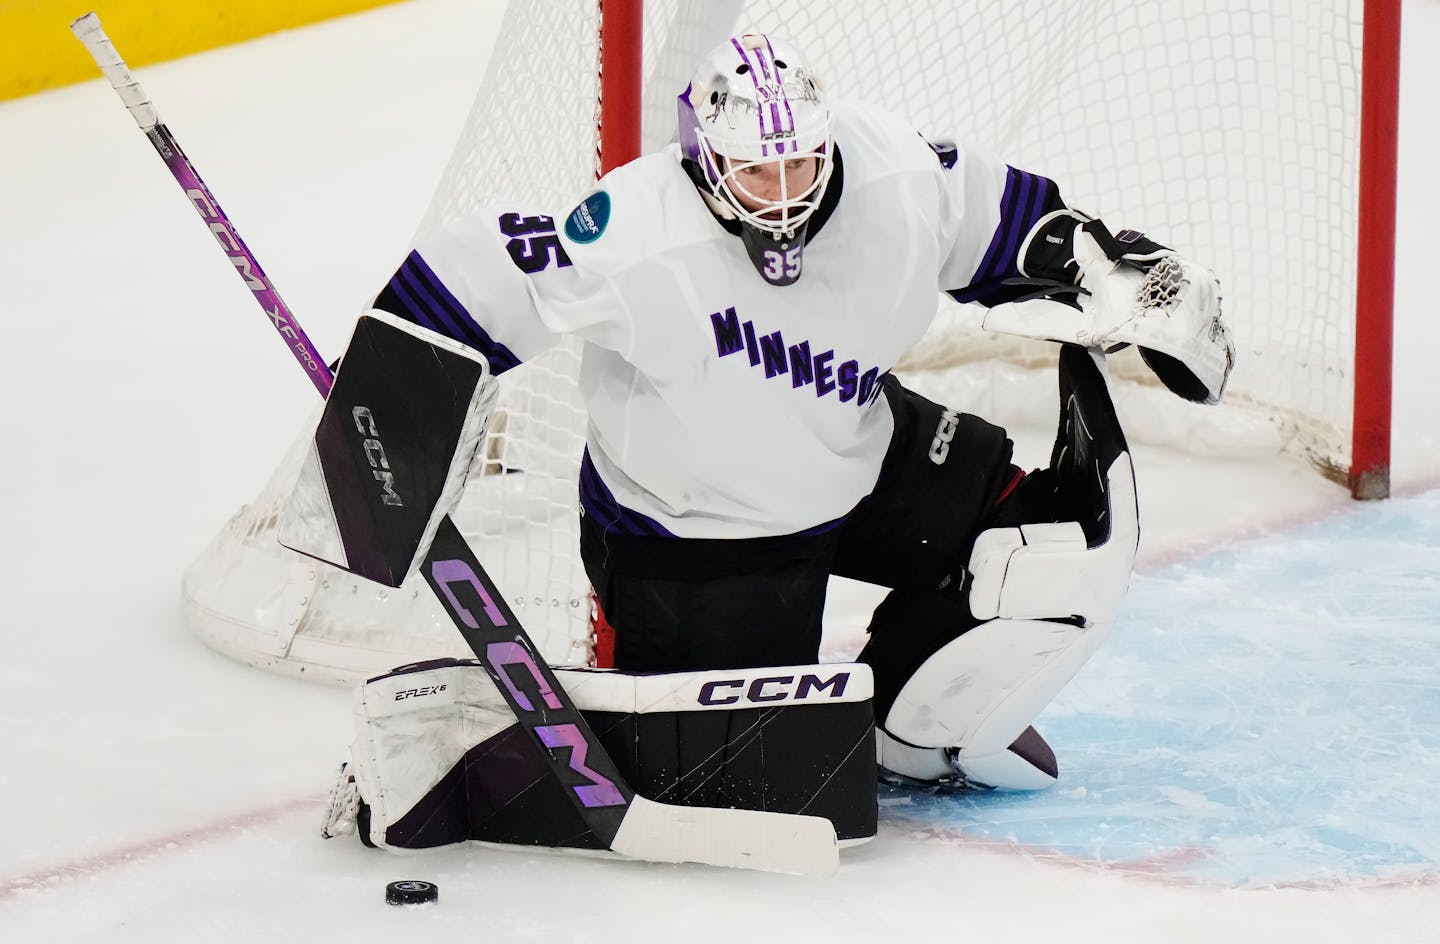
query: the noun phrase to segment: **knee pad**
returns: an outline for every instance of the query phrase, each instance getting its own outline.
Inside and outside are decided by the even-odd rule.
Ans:
[[[1114,620],[1128,588],[1139,538],[1138,510],[1132,461],[1127,451],[1115,457],[1104,473],[1099,508],[1092,517],[1107,528],[1101,542],[1091,546],[1083,525],[1076,521],[1031,524],[983,531],[976,540],[970,559],[969,604],[976,619],[1032,619],[1077,618],[1089,623],[1106,623]]]

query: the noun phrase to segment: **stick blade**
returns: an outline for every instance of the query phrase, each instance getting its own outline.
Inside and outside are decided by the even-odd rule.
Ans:
[[[823,817],[749,810],[702,807],[684,807],[658,803],[636,795],[628,809],[611,846],[612,851],[637,859],[660,862],[685,862],[793,874],[831,875],[838,870],[838,843],[832,823]]]

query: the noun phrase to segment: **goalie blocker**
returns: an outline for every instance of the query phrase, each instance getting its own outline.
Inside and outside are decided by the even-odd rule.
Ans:
[[[278,538],[282,545],[379,583],[397,587],[419,567],[441,520],[460,500],[469,469],[483,439],[498,391],[483,355],[433,331],[378,310],[360,316],[319,421],[312,446],[282,516]]]
[[[632,675],[608,670],[558,669],[555,674],[636,793],[649,799],[684,806],[738,808],[819,816],[830,820],[841,843],[872,839],[877,827],[875,740],[870,669],[856,663],[646,675]],[[356,735],[321,831],[327,837],[357,831],[364,844],[389,849],[421,849],[468,841],[604,853],[605,845],[588,829],[564,794],[565,788],[521,730],[487,673],[473,660],[443,659],[402,667],[357,687],[354,702]],[[570,767],[582,770],[585,757],[575,756]]]

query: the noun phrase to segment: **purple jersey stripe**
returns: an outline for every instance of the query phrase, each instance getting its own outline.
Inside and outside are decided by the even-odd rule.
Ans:
[[[1026,220],[1032,199],[1037,189],[1034,176],[1010,168],[1007,174],[1007,185],[1000,205],[1001,223],[996,232],[1003,234],[998,251],[990,261],[989,270],[981,269],[985,278],[994,278],[1008,270],[1016,267],[1016,258],[1020,244],[1029,227]]]
[[[674,537],[674,535],[652,518],[619,505],[595,468],[587,447],[583,453],[579,477],[579,494],[581,506],[587,516],[607,533],[631,537]]]
[[[381,296],[387,301],[400,300],[399,306],[400,310],[394,313],[404,315],[422,326],[453,338],[458,334],[458,328],[446,321],[437,319],[431,309],[420,300],[398,271]]]
[[[579,476],[580,501],[585,514],[605,532],[626,537],[651,537],[676,538],[676,536],[653,518],[620,505],[603,481],[594,466],[587,447],[583,453]],[[835,530],[847,523],[850,512],[837,518],[785,536],[789,538],[803,538],[821,535]]]
[[[453,296],[417,252],[412,251],[395,275],[393,283],[398,293],[404,294],[416,314],[424,317],[431,327],[461,342],[474,346],[480,338],[467,329],[473,322],[464,312],[463,306]]]
[[[518,365],[521,360],[502,343],[496,341],[469,314],[462,304],[445,286],[416,250],[412,251],[391,281],[391,286],[408,307],[407,312],[397,312],[481,352],[489,363],[493,374],[498,375]]]
[[[980,300],[1002,279],[1019,276],[1018,253],[1025,237],[1051,204],[1054,183],[1047,178],[1010,167],[1007,172],[1006,184],[1000,202],[1000,221],[984,256],[969,285],[948,293],[961,302]]]

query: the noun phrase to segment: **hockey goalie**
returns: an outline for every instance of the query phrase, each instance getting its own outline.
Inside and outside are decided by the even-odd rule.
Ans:
[[[462,488],[493,405],[494,378],[571,335],[584,344],[580,383],[589,419],[579,484],[580,552],[614,645],[604,668],[554,673],[635,793],[663,803],[824,817],[842,844],[876,833],[876,779],[961,789],[1039,789],[1056,781],[1059,765],[1033,722],[1106,638],[1127,590],[1139,533],[1133,466],[1106,382],[1106,353],[1133,344],[1164,385],[1191,402],[1218,402],[1235,358],[1212,273],[1134,230],[1114,231],[1064,202],[1055,183],[959,144],[924,141],[902,118],[862,103],[830,100],[800,51],[763,33],[732,36],[706,57],[678,99],[677,143],[616,169],[564,206],[495,205],[421,234],[356,328],[285,518],[283,544],[393,587],[418,566]],[[593,851],[608,847],[567,799],[565,782],[517,726],[515,676],[488,673],[480,661],[446,659],[397,668],[356,690],[356,738],[326,819],[326,836],[355,831],[371,846],[411,849],[469,840]],[[1019,469],[1005,430],[908,391],[890,370],[934,320],[937,290],[986,308],[985,328],[1060,344],[1057,432],[1048,468]],[[827,580],[835,574],[888,588],[854,663],[818,663]]]

